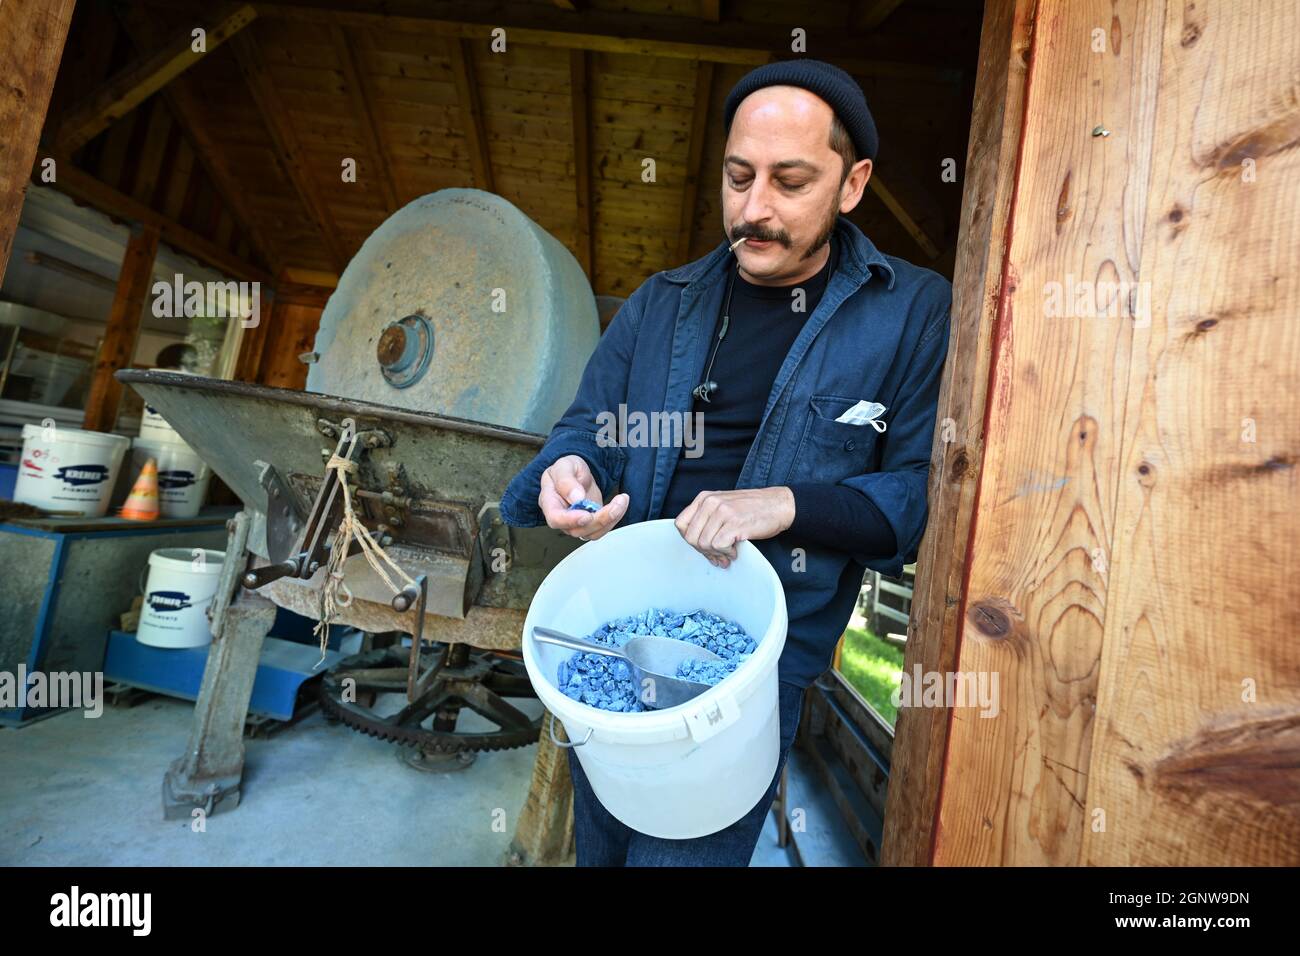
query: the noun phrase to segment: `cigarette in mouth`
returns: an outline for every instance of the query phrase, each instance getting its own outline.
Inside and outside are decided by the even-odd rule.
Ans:
[[[741,243],[746,242],[748,237],[742,237],[731,244],[729,251],[733,251]]]

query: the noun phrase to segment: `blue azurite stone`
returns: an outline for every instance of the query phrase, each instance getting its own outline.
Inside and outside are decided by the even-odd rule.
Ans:
[[[675,676],[714,686],[735,671],[756,649],[758,643],[736,624],[701,609],[684,612],[651,608],[641,613],[604,623],[587,637],[594,642],[620,648],[633,636],[650,634],[675,638],[710,650],[719,655],[720,661],[682,661]],[[561,663],[557,675],[559,688],[570,698],[611,712],[641,712],[645,710],[628,665],[623,660],[586,652],[577,652]]]
[[[601,509],[601,505],[588,499],[584,499],[581,501],[570,505],[568,510],[582,510],[591,513],[596,513]]]

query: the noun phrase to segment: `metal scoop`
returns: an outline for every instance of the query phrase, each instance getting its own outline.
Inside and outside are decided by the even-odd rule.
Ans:
[[[622,659],[629,664],[642,704],[651,709],[664,709],[684,703],[711,689],[711,685],[674,676],[678,665],[685,659],[712,661],[723,660],[720,656],[700,646],[673,638],[645,635],[632,637],[620,649],[569,635],[549,628],[534,626],[533,635],[537,641]]]

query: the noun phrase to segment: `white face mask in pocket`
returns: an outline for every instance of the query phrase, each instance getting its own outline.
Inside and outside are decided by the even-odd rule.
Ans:
[[[886,423],[879,420],[879,416],[886,411],[886,407],[880,403],[863,401],[858,402],[843,413],[836,420],[837,422],[855,425],[870,424],[877,433],[883,433],[886,429]]]

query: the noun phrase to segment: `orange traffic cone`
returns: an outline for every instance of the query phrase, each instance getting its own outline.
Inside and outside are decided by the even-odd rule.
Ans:
[[[157,463],[152,457],[147,460],[134,484],[128,497],[120,512],[122,518],[133,520],[148,521],[157,519],[159,515],[159,497]]]

